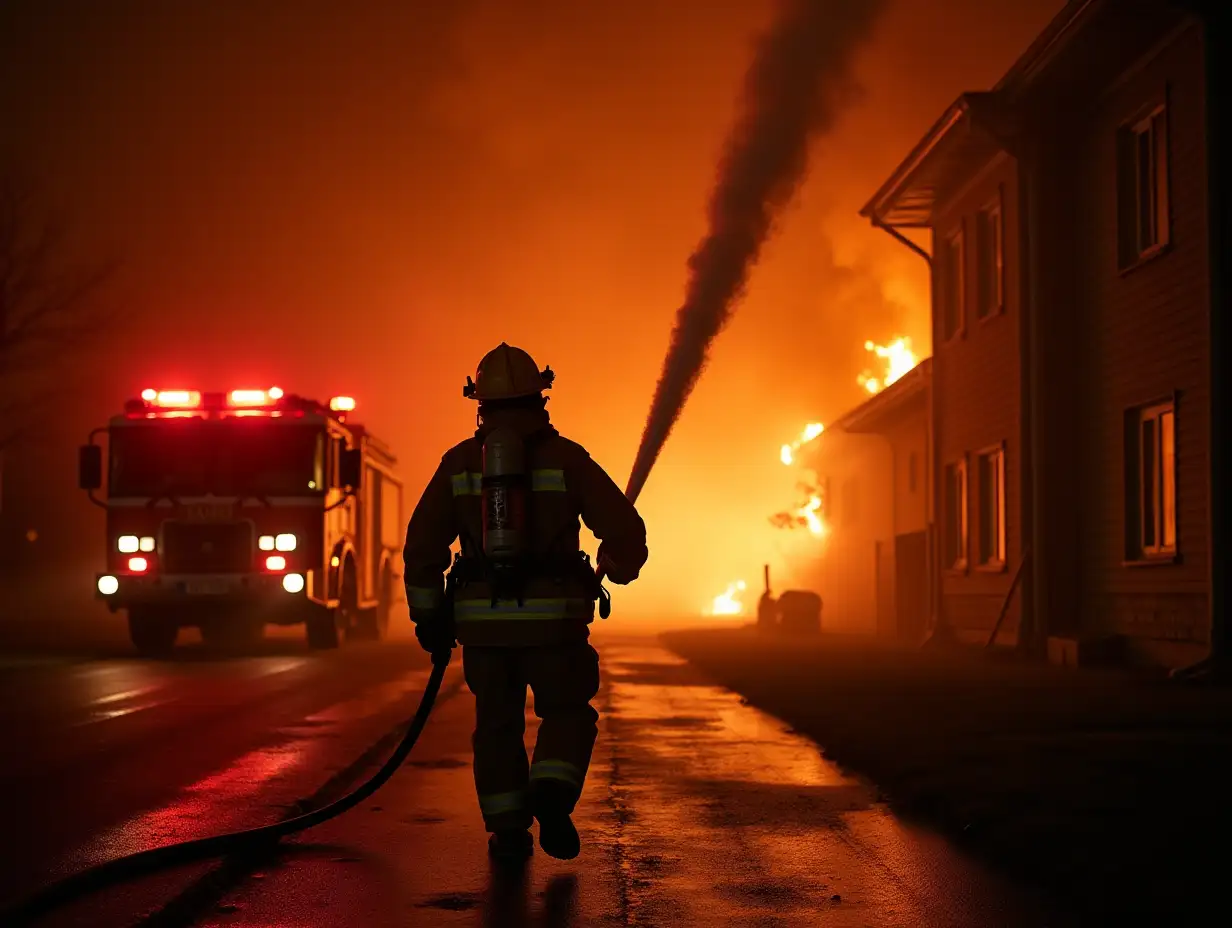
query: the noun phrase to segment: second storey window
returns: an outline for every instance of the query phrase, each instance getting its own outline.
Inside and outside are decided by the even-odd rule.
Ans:
[[[961,226],[945,239],[942,249],[940,268],[940,294],[942,302],[942,340],[948,340],[962,331],[964,321],[965,283],[964,238]]]
[[[1120,267],[1126,267],[1155,252],[1168,243],[1170,234],[1168,168],[1168,148],[1166,110],[1160,106],[1144,117],[1120,128],[1118,139],[1117,179],[1118,183],[1117,211]]]
[[[1001,197],[999,193],[997,199],[977,215],[977,259],[979,275],[979,288],[976,309],[977,318],[983,319],[1000,312],[1004,306],[1004,229]]]

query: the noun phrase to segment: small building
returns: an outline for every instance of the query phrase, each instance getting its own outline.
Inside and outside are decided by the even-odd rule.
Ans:
[[[933,304],[932,481],[939,506],[933,623],[965,637],[987,638],[999,621],[1003,638],[1069,655],[1084,638],[1115,638],[1174,666],[1202,656],[1210,634],[1211,264],[1208,258],[1207,131],[1203,19],[1163,0],[1073,0],[991,91],[964,94],[948,109],[864,208],[863,215],[909,244],[899,229],[929,230]]]
[[[830,631],[873,634],[919,641],[927,628],[929,524],[933,521],[929,471],[928,399],[931,380],[931,360],[927,360],[828,427],[801,455],[801,464],[816,474],[825,534],[810,579],[824,601],[823,627]]]

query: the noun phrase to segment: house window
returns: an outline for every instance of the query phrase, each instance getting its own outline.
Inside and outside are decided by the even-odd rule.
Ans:
[[[918,471],[918,456],[914,451],[909,454],[908,463],[908,489],[910,493],[915,493],[917,489]]]
[[[940,287],[942,299],[942,332],[943,340],[948,340],[962,331],[964,319],[965,286],[964,237],[961,225],[958,230],[952,233],[946,240],[942,250],[941,276]]]
[[[965,459],[945,465],[944,486],[945,513],[944,536],[944,565],[950,569],[964,569],[967,565],[968,535],[967,484],[967,467]]]
[[[1002,198],[1000,191],[995,202],[977,214],[977,257],[979,277],[976,312],[978,318],[982,319],[1001,311],[1004,306],[1004,234]]]
[[[1118,139],[1118,225],[1120,266],[1126,267],[1154,253],[1168,243],[1170,235],[1166,110],[1162,105],[1144,117],[1120,128]]]
[[[1177,550],[1176,527],[1176,485],[1175,404],[1167,402],[1132,411],[1127,418],[1126,465],[1127,481],[1126,519],[1128,559],[1135,560],[1173,557]]]
[[[978,537],[979,563],[983,566],[999,567],[1005,563],[1006,546],[1005,521],[1006,494],[1005,489],[1005,456],[1003,447],[999,447],[979,454],[977,474],[979,499],[978,514]]]

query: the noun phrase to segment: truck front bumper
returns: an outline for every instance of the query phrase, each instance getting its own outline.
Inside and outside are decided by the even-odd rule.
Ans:
[[[305,602],[311,583],[311,576],[303,573],[270,574],[248,573],[240,574],[140,575],[100,573],[96,575],[95,596],[108,604],[112,610],[135,605],[236,605],[245,604],[292,605]]]

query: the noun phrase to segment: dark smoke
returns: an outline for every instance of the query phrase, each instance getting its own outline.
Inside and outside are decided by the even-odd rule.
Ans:
[[[791,199],[806,173],[810,139],[831,129],[852,88],[850,71],[854,51],[868,36],[885,0],[786,0],[781,18],[760,40],[744,86],[741,116],[728,137],[708,209],[710,229],[688,260],[689,280],[685,301],[678,311],[670,345],[626,491],[635,500],[707,362],[709,344],[727,323],[776,217]]]

